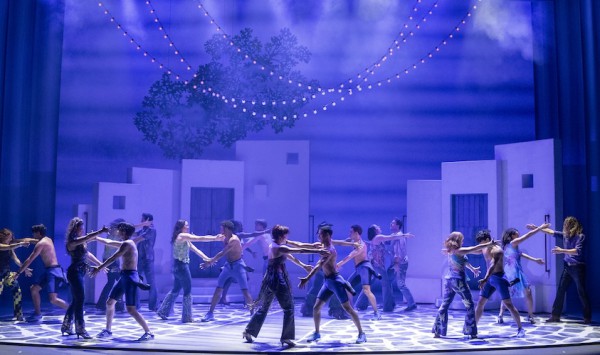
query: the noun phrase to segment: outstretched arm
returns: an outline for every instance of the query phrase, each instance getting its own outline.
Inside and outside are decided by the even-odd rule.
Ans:
[[[27,242],[17,242],[19,243],[7,244],[0,243],[0,251],[12,250],[20,247],[24,247],[29,245],[29,243]]]
[[[340,268],[350,260],[360,253],[360,249],[355,249],[344,258],[340,261],[338,262],[336,267],[339,269]]]
[[[530,260],[539,264],[544,264],[544,260],[540,258],[536,258],[524,253],[521,253],[521,256],[526,259]]]
[[[518,246],[518,245],[526,240],[538,232],[544,230],[549,229],[550,224],[549,223],[545,223],[533,229],[521,236],[511,241],[511,245],[514,247]]]
[[[415,235],[408,233],[395,233],[393,234],[388,235],[380,234],[376,235],[371,241],[372,246],[373,245],[377,245],[383,242],[397,240],[403,238],[415,237],[413,236]]]
[[[67,246],[68,249],[70,250],[75,247],[79,245],[83,244],[95,238],[100,234],[108,231],[108,229],[105,225],[103,228],[97,231],[93,231],[86,235],[79,238],[68,241]]]
[[[312,266],[304,263],[297,258],[292,254],[287,254],[286,257],[292,262],[296,265],[302,268],[307,272],[309,272],[312,270]]]
[[[180,233],[177,237],[181,240],[193,242],[208,242],[223,241],[225,237],[221,234],[215,235],[216,236],[210,235],[206,235],[200,236],[189,233]]]
[[[115,248],[119,248],[123,242],[106,238],[96,237],[96,241],[108,246]]]
[[[95,276],[102,270],[113,263],[118,258],[125,254],[126,250],[126,245],[127,244],[123,243],[116,252],[112,255],[105,261],[103,263],[99,263],[99,265],[93,268],[90,274],[93,278]]]
[[[34,248],[34,249],[30,255],[23,263],[17,272],[16,278],[17,277],[27,269],[28,267],[35,259],[41,252],[43,245],[41,244],[37,244]]]
[[[307,243],[289,240],[287,240],[286,244],[301,248],[313,248],[317,249],[322,248],[322,243],[318,242],[311,243]]]
[[[474,254],[478,253],[482,250],[494,244],[496,244],[496,241],[492,240],[491,241],[486,243],[480,244],[474,246],[466,247],[462,247],[457,250],[457,252],[461,255],[470,254]]]

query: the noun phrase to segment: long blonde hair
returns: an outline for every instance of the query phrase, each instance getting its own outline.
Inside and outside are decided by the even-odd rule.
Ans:
[[[462,242],[463,244],[464,237],[462,233],[457,231],[454,231],[448,236],[444,242],[444,253],[449,254],[458,249],[462,247]]]
[[[583,233],[583,228],[579,221],[574,217],[573,216],[569,216],[564,220],[563,227],[563,233],[565,237],[570,237],[578,235]]]

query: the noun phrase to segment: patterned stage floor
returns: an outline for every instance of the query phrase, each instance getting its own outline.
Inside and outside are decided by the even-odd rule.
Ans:
[[[285,352],[361,352],[413,352],[486,351],[494,349],[513,349],[534,348],[573,345],[596,345],[600,353],[600,325],[585,325],[578,321],[568,319],[558,324],[543,324],[546,315],[537,315],[538,324],[523,323],[527,333],[525,338],[516,338],[516,329],[511,318],[503,325],[496,324],[494,315],[486,311],[480,323],[478,339],[465,340],[461,333],[464,311],[450,311],[449,316],[450,329],[447,338],[435,339],[430,332],[437,309],[431,304],[419,305],[418,310],[408,313],[396,312],[383,314],[383,320],[370,321],[371,311],[359,312],[368,340],[366,344],[354,344],[357,333],[351,320],[340,320],[329,318],[324,307],[322,326],[322,339],[317,343],[307,343],[305,339],[313,330],[312,318],[301,317],[297,309],[296,314],[296,326],[297,346]],[[178,316],[164,321],[151,312],[141,311],[156,335],[155,340],[141,343],[135,341],[144,332],[127,313],[117,313],[113,325],[113,337],[109,339],[77,340],[75,336],[61,336],[59,330],[63,312],[57,309],[37,323],[14,322],[5,319],[0,322],[0,352],[5,346],[13,350],[15,345],[31,346],[33,350],[40,346],[55,348],[75,348],[101,351],[110,349],[133,351],[228,352],[242,353],[257,352],[275,352],[283,350],[278,341],[281,331],[282,313],[278,306],[274,305],[258,338],[252,344],[244,343],[241,335],[249,318],[248,312],[238,304],[219,306],[215,312],[216,322],[181,324]],[[94,336],[104,328],[105,316],[92,308],[87,308],[86,315],[87,331]],[[198,321],[205,312],[207,305],[194,304],[194,314]],[[176,307],[176,314],[181,315],[179,303]]]

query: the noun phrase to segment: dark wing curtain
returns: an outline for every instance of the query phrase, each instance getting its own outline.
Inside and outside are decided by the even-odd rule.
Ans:
[[[591,282],[600,270],[600,258],[595,255],[600,249],[600,196],[598,190],[598,183],[600,156],[598,141],[600,98],[600,0],[533,0],[532,4],[534,41],[536,102],[536,135],[538,139],[554,138],[562,140],[563,170],[563,216],[555,216],[559,218],[571,215],[575,216],[584,224],[584,232],[587,236],[588,268],[588,289],[590,298],[595,304],[595,309],[600,306],[600,283]],[[567,311],[579,308],[577,295],[568,298]],[[559,229],[563,228],[561,224],[553,227]],[[561,219],[555,223],[562,223]]]
[[[0,6],[0,99],[0,228],[8,227],[19,237],[30,235],[30,229],[33,224],[44,223],[48,228],[49,233],[54,233],[57,139],[59,107],[64,9],[64,0],[2,0]]]

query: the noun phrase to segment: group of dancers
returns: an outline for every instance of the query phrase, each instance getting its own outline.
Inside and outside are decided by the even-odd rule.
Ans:
[[[253,233],[241,233],[233,221],[222,221],[219,234],[199,236],[189,232],[189,222],[177,220],[171,238],[174,284],[156,311],[160,319],[168,319],[173,312],[175,300],[183,289],[181,322],[193,322],[190,263],[190,250],[203,260],[201,268],[211,267],[222,258],[227,259],[221,270],[208,312],[201,318],[202,323],[215,320],[214,309],[233,279],[237,282],[244,296],[251,318],[242,335],[245,342],[252,342],[258,336],[272,302],[276,298],[283,311],[283,326],[280,339],[282,346],[295,347],[294,299],[286,265],[288,259],[308,273],[300,279],[299,288],[304,288],[315,275],[322,273],[323,281],[312,307],[315,330],[307,339],[308,343],[321,339],[321,310],[333,294],[358,329],[357,343],[365,343],[367,339],[358,314],[351,303],[351,297],[357,293],[350,283],[360,282],[362,287],[356,305],[369,303],[374,311],[372,320],[382,319],[371,287],[373,279],[382,281],[383,311],[393,311],[393,297],[389,274],[384,259],[392,257],[399,288],[407,302],[406,312],[416,309],[415,301],[405,283],[408,260],[406,245],[412,234],[402,232],[402,222],[395,217],[390,224],[391,235],[384,235],[376,224],[368,228],[368,243],[362,239],[362,228],[358,225],[351,226],[348,240],[334,240],[332,224],[319,224],[317,243],[306,243],[289,240],[290,228],[279,224],[267,229],[266,221],[257,219]],[[125,309],[145,331],[138,341],[153,340],[154,335],[143,316],[138,311],[138,289],[148,290],[155,286],[143,282],[138,273],[138,243],[150,238],[153,245],[155,235],[147,232],[152,223],[152,216],[144,213],[141,224],[135,226],[122,220],[115,221],[108,226],[84,235],[84,221],[76,217],[69,222],[66,235],[66,249],[72,260],[65,275],[58,262],[52,238],[46,236],[46,228],[42,225],[32,226],[32,238],[15,239],[9,229],[0,229],[0,294],[6,286],[13,290],[14,320],[24,320],[21,304],[22,294],[17,280],[22,273],[31,276],[30,264],[37,256],[41,257],[46,270],[31,288],[34,310],[33,319],[41,317],[40,290],[46,287],[51,303],[66,310],[61,327],[61,334],[91,339],[86,330],[83,308],[85,296],[84,279],[86,273],[93,277],[120,261],[118,275],[105,293],[106,326],[96,337],[111,338],[116,303],[125,295]],[[495,241],[486,229],[477,233],[475,246],[463,246],[464,236],[459,232],[453,232],[445,239],[443,252],[448,256],[448,271],[445,277],[443,300],[431,331],[435,337],[445,336],[448,328],[448,309],[456,293],[461,297],[466,308],[463,332],[467,337],[476,338],[478,322],[488,299],[498,289],[502,300],[498,322],[502,324],[504,307],[509,310],[517,326],[517,337],[525,336],[519,313],[511,301],[511,297],[526,297],[529,323],[535,323],[530,285],[521,265],[521,257],[543,265],[544,260],[521,253],[518,246],[539,231],[564,238],[563,247],[552,248],[553,254],[564,254],[565,267],[559,285],[549,322],[559,322],[567,288],[574,280],[583,306],[584,323],[591,323],[591,311],[585,285],[585,263],[583,259],[584,234],[580,224],[573,216],[564,220],[562,232],[551,230],[549,224],[527,225],[529,231],[521,236],[517,230],[512,228],[505,231],[500,242]],[[257,299],[253,300],[248,290],[248,267],[242,258],[244,250],[257,243],[262,247],[264,255],[264,275]],[[479,268],[471,265],[465,255],[482,253],[487,263],[487,272],[479,282],[481,290],[479,300],[475,306],[467,281],[466,268],[479,277]],[[211,258],[195,246],[194,242],[223,242],[223,249]],[[87,244],[94,241],[101,243],[114,252],[100,261],[87,248]],[[70,305],[58,297],[58,289],[62,283],[69,283],[72,299]],[[22,264],[13,249],[35,244],[34,250]],[[294,254],[316,253],[321,257],[314,266],[303,263]],[[354,261],[355,270],[347,281],[338,271],[350,260]],[[335,245],[354,248],[338,263]],[[10,259],[19,266],[18,272],[10,272]],[[134,232],[141,226],[146,232]],[[107,238],[99,237],[106,232]]]

